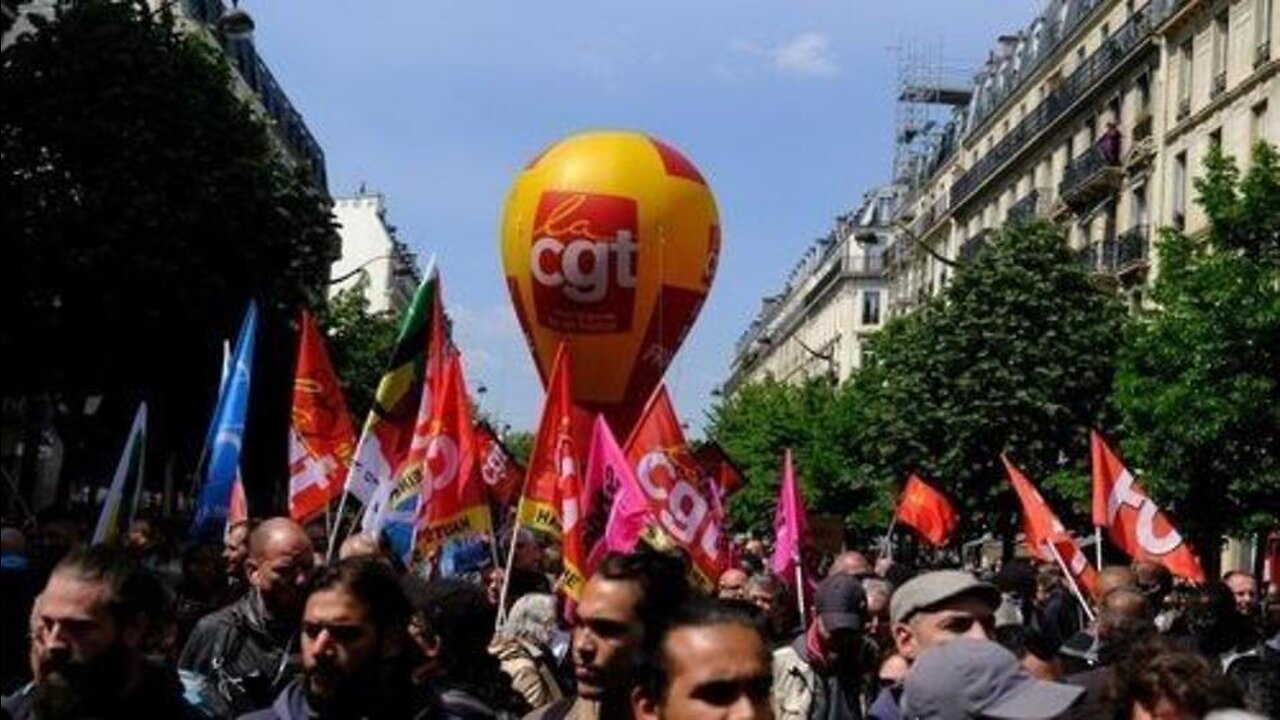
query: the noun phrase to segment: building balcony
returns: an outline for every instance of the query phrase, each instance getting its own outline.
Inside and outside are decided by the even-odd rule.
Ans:
[[[306,171],[316,186],[327,193],[327,177],[324,153],[300,114],[293,105],[249,39],[229,38],[218,30],[217,24],[226,9],[222,0],[183,0],[182,5],[189,16],[205,26],[218,43],[245,84],[257,97],[275,136],[282,144],[292,160]]]
[[[1214,75],[1211,87],[1210,96],[1211,98],[1216,97],[1224,92],[1227,86],[1227,79],[1225,70],[1222,70]]]
[[[1051,213],[1051,193],[1049,188],[1034,188],[1010,207],[1006,215],[1006,224],[1025,224],[1037,218],[1047,218]]]
[[[1114,272],[1121,277],[1143,270],[1149,266],[1150,228],[1145,224],[1141,224],[1131,228],[1120,235],[1116,240],[1115,249]]]
[[[960,246],[958,255],[960,260],[966,263],[974,261],[981,252],[986,248],[994,234],[989,230],[981,230],[973,236],[963,241]]]
[[[875,277],[882,275],[885,269],[885,255],[865,255],[846,258],[844,270],[849,275],[856,278]]]
[[[1071,161],[1065,169],[1063,179],[1059,186],[1059,194],[1067,205],[1074,208],[1082,207],[1118,191],[1123,181],[1124,174],[1117,155],[1095,146]]]
[[[1136,120],[1130,135],[1134,144],[1150,139],[1153,133],[1153,116],[1148,112],[1143,112]]]
[[[1149,41],[1153,22],[1165,18],[1179,2],[1154,2],[1146,9],[1137,11],[1102,45],[1084,61],[1042,101],[1025,116],[1006,136],[956,180],[951,189],[950,206],[957,207],[971,196],[1002,168],[1025,150],[1036,138],[1062,118],[1081,101],[1090,95],[1121,68],[1132,54]]]

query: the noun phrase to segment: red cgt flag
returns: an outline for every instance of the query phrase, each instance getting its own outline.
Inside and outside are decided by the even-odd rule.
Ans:
[[[567,345],[562,343],[557,352],[549,378],[542,416],[529,462],[523,496],[520,503],[518,517],[520,524],[561,538],[564,569],[560,584],[567,596],[575,600],[579,598],[585,581],[584,572],[587,556],[583,537],[581,461],[582,445],[577,441],[588,417],[575,407],[571,399],[570,353]]]
[[[924,481],[915,473],[911,473],[904,488],[895,516],[898,521],[914,529],[935,546],[944,546],[959,523],[959,516],[955,508],[945,495]]]
[[[1026,541],[1033,556],[1044,561],[1051,561],[1055,558],[1049,547],[1054,549],[1079,586],[1092,596],[1096,586],[1097,571],[1089,562],[1078,544],[1066,531],[1058,518],[1031,482],[1003,453],[1001,459],[1023,509],[1023,524]]]
[[[493,532],[485,485],[475,461],[475,445],[471,407],[466,395],[461,358],[457,351],[446,351],[441,380],[420,460],[419,472],[420,512],[415,543],[421,557],[430,557],[434,549],[452,537],[488,534]]]
[[[723,547],[723,526],[709,499],[701,465],[694,456],[684,435],[665,386],[659,385],[644,410],[625,446],[627,460],[635,470],[641,488],[647,497],[653,515],[662,531],[689,552],[694,580],[706,589],[713,588],[727,559]]]
[[[488,490],[490,500],[500,507],[509,507],[517,498],[525,471],[503,444],[494,431],[486,422],[480,422],[475,426],[476,462],[479,466],[482,477]]]
[[[322,512],[329,502],[341,495],[355,446],[356,434],[339,383],[314,320],[305,309],[301,315],[301,328],[294,383],[291,419],[289,507],[290,517],[302,523]]]
[[[1172,573],[1199,583],[1205,582],[1205,575],[1197,557],[1161,510],[1143,491],[1117,454],[1096,430],[1091,435],[1091,451],[1093,486],[1093,521],[1096,526],[1107,527],[1112,541],[1132,558],[1157,562],[1165,566]]]

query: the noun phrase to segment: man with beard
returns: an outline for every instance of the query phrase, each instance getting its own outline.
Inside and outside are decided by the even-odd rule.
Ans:
[[[412,686],[408,631],[411,607],[392,569],[371,558],[349,558],[321,571],[305,604],[301,627],[302,675],[292,680],[269,707],[243,716],[240,720],[322,720],[346,718],[409,719],[432,717],[438,713],[430,696]]]
[[[815,594],[813,619],[808,628],[790,644],[775,651],[773,658],[773,714],[780,720],[858,720],[861,716],[860,667],[863,651],[863,632],[867,611],[866,595],[858,578],[846,571],[828,575],[819,585]]]
[[[146,661],[143,642],[153,630],[163,606],[163,591],[158,580],[127,556],[115,550],[99,546],[74,551],[56,565],[34,611],[31,656],[33,682],[2,702],[3,711],[16,720],[76,718],[197,717],[182,697],[182,686],[176,674]]]
[[[239,600],[202,618],[196,625],[179,658],[178,667],[206,676],[234,711],[241,713],[267,707],[296,672],[298,625],[314,563],[312,543],[301,526],[287,518],[274,518],[261,523],[249,536],[249,553],[245,567],[251,589]]]

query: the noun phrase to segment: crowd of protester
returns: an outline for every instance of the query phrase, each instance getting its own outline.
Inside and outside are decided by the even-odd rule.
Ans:
[[[907,566],[849,551],[810,563],[802,598],[788,581],[770,573],[766,543],[750,539],[710,595],[690,585],[684,559],[650,549],[603,557],[575,603],[559,594],[556,546],[525,529],[513,534],[514,548],[462,544],[437,559],[438,578],[409,574],[376,538],[354,534],[327,563],[324,540],[285,517],[228,527],[220,547],[197,545],[177,550],[161,522],[137,519],[118,547],[86,546],[76,522],[51,516],[29,535],[10,525],[2,529],[2,718],[244,718],[294,720],[325,718],[435,718],[469,720],[679,720],[844,720],[914,718],[1081,718],[1152,719],[1280,717],[1280,590],[1238,570],[1200,588],[1179,584],[1161,564],[1104,567],[1091,597],[1077,596],[1057,568],[1014,559],[991,573]],[[511,551],[508,582],[497,561]]]

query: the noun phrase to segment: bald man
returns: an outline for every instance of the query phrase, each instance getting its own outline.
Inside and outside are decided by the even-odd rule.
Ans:
[[[1107,714],[1108,702],[1106,697],[1113,666],[1123,663],[1133,647],[1157,634],[1150,605],[1146,596],[1138,588],[1121,585],[1113,588],[1102,597],[1097,607],[1095,664],[1090,668],[1067,676],[1065,682],[1086,688],[1084,700],[1077,703],[1066,717],[1070,720],[1103,717]]]
[[[314,563],[313,546],[304,529],[294,521],[282,517],[265,520],[250,533],[245,567],[249,585],[248,593],[234,603],[202,618],[196,625],[179,658],[179,668],[203,674],[221,693],[237,715],[266,707],[293,677],[299,667],[296,642],[299,632],[299,621]]]
[[[1069,675],[1080,673],[1106,664],[1100,656],[1100,652],[1103,646],[1099,631],[1101,627],[1096,626],[1079,632],[1066,639],[1057,651],[1062,656],[1065,672]],[[1133,591],[1115,597],[1129,599],[1136,595],[1139,599],[1143,597],[1137,583],[1136,574],[1127,566],[1108,566],[1099,571],[1092,598],[1095,615],[1099,617],[1099,625],[1107,609],[1107,599],[1120,590]],[[1144,599],[1143,608],[1145,613],[1149,608]]]
[[[860,578],[864,576],[873,574],[872,567],[865,555],[857,551],[845,551],[836,556],[833,560],[826,575],[848,574]]]

